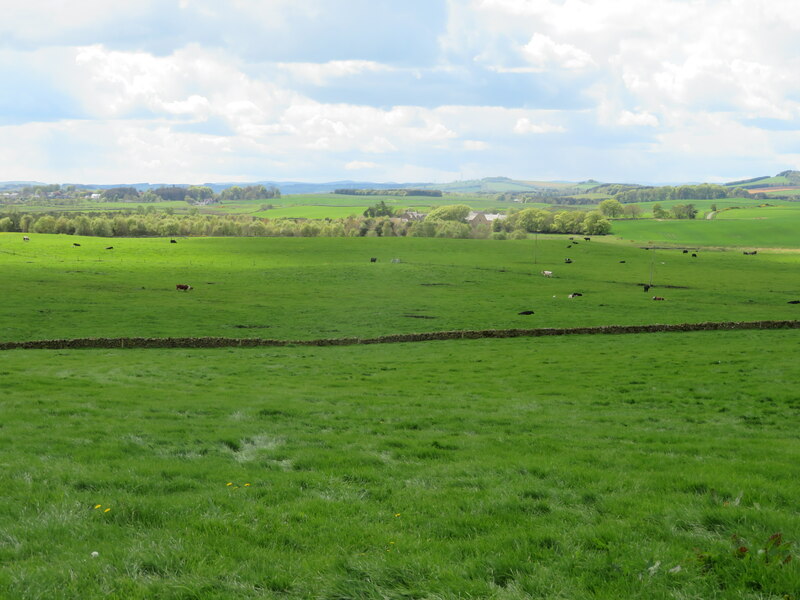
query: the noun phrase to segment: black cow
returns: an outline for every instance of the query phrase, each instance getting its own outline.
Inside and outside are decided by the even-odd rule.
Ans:
[[[689,251],[684,249],[682,252],[683,254],[687,254],[688,252]]]
[[[589,237],[584,237],[583,239],[586,241],[590,241],[591,238]]]
[[[111,250],[115,247],[112,246],[109,246],[109,247],[104,248],[107,250]]]
[[[753,251],[749,252],[747,251],[743,251],[743,254],[746,255],[757,255],[757,251]]]
[[[694,258],[698,257],[697,256],[697,254],[696,253],[692,253],[691,257],[692,256]]]
[[[72,245],[76,247],[80,247],[82,245],[79,243],[73,243]]]
[[[377,258],[376,257],[372,257],[371,259],[370,257],[370,261],[371,263],[375,263],[377,262]]]
[[[649,291],[649,290],[652,286],[645,284],[643,287],[645,293]]]
[[[623,264],[627,262],[624,260],[619,261],[620,264]]]
[[[530,310],[526,310],[518,313],[518,315],[530,315],[534,314],[534,311]]]
[[[794,300],[787,302],[790,304],[800,304],[800,300]]]
[[[582,293],[573,293],[569,295],[568,298],[582,297]]]
[[[171,239],[170,242],[172,244],[177,244],[177,241],[175,239]]]
[[[564,262],[567,264],[571,264],[573,262],[572,259],[568,258],[565,258]]]

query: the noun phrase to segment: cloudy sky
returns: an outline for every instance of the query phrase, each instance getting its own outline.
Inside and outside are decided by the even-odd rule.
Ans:
[[[800,9],[796,0],[117,0],[5,0],[0,28],[0,179],[98,183],[293,180],[446,181],[498,175],[524,179],[672,182],[719,181],[768,174],[800,166]]]

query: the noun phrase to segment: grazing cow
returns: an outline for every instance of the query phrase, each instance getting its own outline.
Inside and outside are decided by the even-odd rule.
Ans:
[[[573,262],[572,259],[568,258],[565,258],[564,262],[567,264],[571,264]]]
[[[376,257],[372,257],[371,259],[370,257],[370,261],[371,263],[375,263],[377,262],[377,258]]]
[[[31,240],[30,239],[28,236],[23,236],[23,241],[27,242]]]
[[[586,241],[590,241],[591,238],[589,237],[584,237],[583,239]]]
[[[572,245],[569,245],[565,248],[569,249],[572,248]]]
[[[170,242],[172,244],[177,244],[177,241],[175,239],[171,239]]]
[[[574,237],[570,236],[572,237],[567,238],[570,240],[574,240]]]
[[[800,300],[791,300],[793,301],[788,301],[789,304],[800,304]]]
[[[619,261],[620,264],[623,264],[627,262],[624,260]]]
[[[545,277],[552,277],[553,273],[553,272],[548,270],[544,270],[540,273]]]
[[[654,296],[651,298],[655,301],[664,301],[665,299],[664,297]]]
[[[112,246],[109,246],[109,247],[104,248],[107,250],[111,250],[115,247]]]
[[[518,313],[518,315],[530,315],[534,314],[534,311],[530,310],[526,310]]]
[[[743,254],[746,255],[757,255],[757,251],[753,251],[749,252],[747,251],[743,251]]]
[[[684,254],[688,254],[688,250],[685,250],[685,249],[681,252]]]
[[[645,293],[649,291],[649,289],[653,286],[645,284],[643,287]]]
[[[73,243],[72,245],[75,247],[79,247],[82,245],[79,243]]]
[[[568,294],[568,298],[573,299],[571,298],[581,297],[582,295],[582,293],[573,293],[569,295]]]
[[[697,256],[697,254],[696,253],[692,253],[691,257],[692,256],[694,258],[698,257]]]
[[[192,289],[193,289],[191,285],[185,284],[177,284],[176,286],[176,290],[183,291],[188,291]]]

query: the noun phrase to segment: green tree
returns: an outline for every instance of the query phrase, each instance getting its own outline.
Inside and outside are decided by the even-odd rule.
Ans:
[[[432,210],[425,218],[426,221],[456,221],[465,222],[470,211],[470,207],[466,205],[445,205]]]
[[[603,216],[602,212],[596,211],[591,211],[586,216],[582,224],[583,233],[591,235],[604,235],[610,233],[611,229],[611,222]]]
[[[668,218],[669,214],[665,209],[663,209],[659,203],[655,203],[652,208],[653,217],[657,219],[663,219]]]
[[[369,207],[364,211],[363,216],[368,217],[372,217],[391,216],[394,214],[394,210],[389,206],[382,200],[374,205]]]
[[[48,215],[44,215],[37,220],[33,226],[33,231],[39,233],[55,233],[56,229],[56,221],[55,217]]]
[[[617,200],[612,198],[602,201],[599,205],[600,212],[605,216],[613,218],[619,217],[623,214],[624,208],[622,204]]]

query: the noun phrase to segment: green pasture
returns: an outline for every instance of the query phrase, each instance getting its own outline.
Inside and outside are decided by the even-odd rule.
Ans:
[[[301,206],[282,207],[254,213],[257,216],[271,219],[284,218],[329,219],[346,218],[352,216],[362,217],[369,205],[355,206],[321,206],[299,205]]]
[[[466,341],[355,347],[207,350],[17,351],[2,353],[0,461],[4,501],[0,507],[0,597],[61,599],[400,598],[464,599],[587,598],[797,598],[800,587],[798,487],[800,397],[795,386],[800,374],[795,330]]]
[[[800,516],[797,507],[800,455],[800,357],[795,330],[476,340],[360,346],[190,350],[5,351],[0,353],[0,564],[0,599],[427,599],[800,599]],[[734,249],[683,254],[680,250],[648,250],[612,239],[545,235],[510,241],[413,238],[177,238],[110,238],[4,233],[0,235],[0,340],[114,336],[212,336],[305,339],[446,330],[800,318],[800,264],[800,253],[761,251],[753,257]],[[699,224],[758,223],[723,219]],[[190,292],[175,291],[177,282],[194,286]]]
[[[403,332],[526,327],[552,327],[798,318],[798,307],[786,302],[799,297],[800,254],[784,253],[745,257],[739,252],[701,252],[697,259],[676,250],[647,251],[631,245],[603,243],[598,239],[573,245],[567,236],[543,236],[526,240],[456,240],[419,238],[180,238],[176,245],[163,238],[135,239],[29,234],[30,242],[24,242],[21,234],[0,234],[0,269],[4,300],[0,305],[0,339],[13,340],[105,336],[239,336],[289,339],[380,335]],[[654,304],[639,284],[652,281],[656,293],[669,301]],[[189,283],[195,288],[188,293],[175,291],[178,283]],[[541,276],[542,270],[554,271],[552,279]],[[573,291],[584,296],[568,300]],[[517,314],[532,309],[535,315]]]
[[[631,240],[644,241],[693,246],[718,246],[768,248],[800,248],[800,207],[784,206],[786,207],[748,208],[723,211],[716,214],[714,219],[708,220],[700,218],[693,220],[658,220],[648,219],[626,220],[614,220],[611,232],[616,236]]]
[[[50,203],[36,204],[3,204],[0,200],[0,210],[17,210],[21,212],[62,212],[66,213],[75,212],[111,212],[134,211],[140,208],[150,208],[162,211],[166,209],[173,209],[176,213],[187,212],[193,206],[183,201],[137,202],[101,202],[89,199],[77,203],[63,204]]]
[[[674,206],[680,204],[692,204],[698,211],[697,219],[699,219],[712,210],[712,206],[716,206],[718,210],[730,207],[738,207],[757,206],[764,203],[764,200],[749,198],[728,198],[724,199],[675,200],[670,200],[655,202],[644,202],[632,203],[643,209],[644,216],[652,216],[652,208],[655,204],[659,204],[663,209],[670,209]]]

